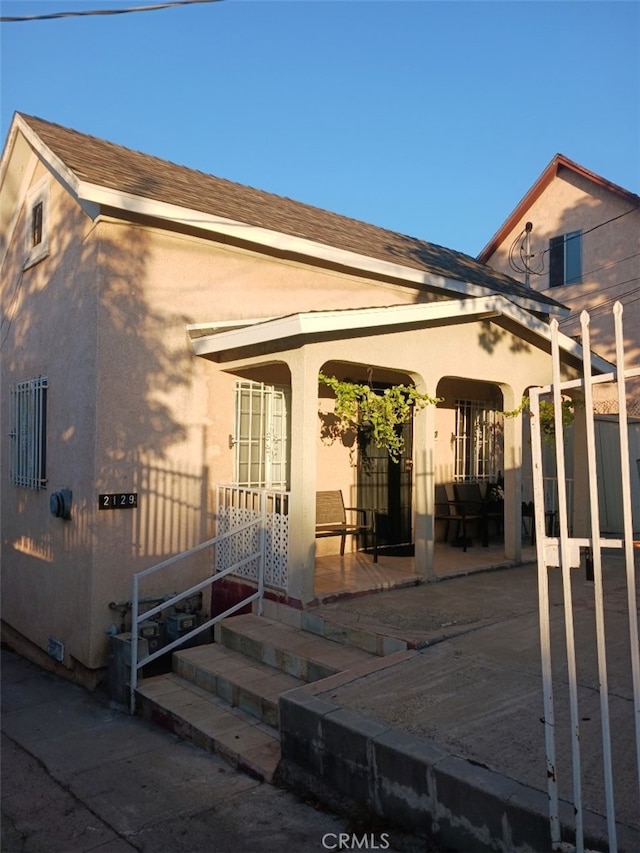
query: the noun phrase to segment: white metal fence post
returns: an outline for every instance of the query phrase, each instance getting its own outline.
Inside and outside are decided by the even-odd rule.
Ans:
[[[622,321],[623,307],[620,302],[616,302],[613,308],[616,340],[616,353],[617,367],[616,376],[618,395],[620,431],[621,482],[623,506],[623,529],[626,572],[633,689],[636,744],[636,766],[638,774],[639,797],[640,795],[640,654],[634,561],[633,522],[631,506],[630,467],[627,413],[623,325]]]
[[[597,476],[589,476],[589,499],[591,534],[591,555],[593,570],[595,616],[602,737],[608,836],[610,853],[617,853],[617,832],[616,831],[610,732],[604,603],[602,568],[602,554]],[[588,472],[595,472],[597,468],[592,377],[590,358],[584,358],[583,363]],[[590,353],[590,319],[587,312],[583,311],[580,317],[584,352]]]
[[[530,396],[534,508],[535,518],[535,534],[538,574],[539,619],[540,632],[546,764],[551,840],[553,849],[557,848],[561,840],[555,746],[555,719],[552,672],[549,606],[549,585],[545,551],[546,543],[544,485],[542,465],[542,439],[540,423],[539,389],[531,389]]]
[[[578,707],[577,680],[571,575],[566,487],[566,475],[564,453],[563,404],[561,389],[560,362],[557,320],[553,319],[551,323],[553,395],[557,477],[560,544],[559,554],[562,577],[570,707],[573,793],[576,823],[575,828],[577,853],[584,853],[584,844],[580,748],[580,724]]]
[[[564,609],[564,629],[569,697],[573,799],[575,818],[575,851],[584,852],[585,835],[581,772],[576,655],[571,569],[580,565],[580,548],[587,548],[590,555],[587,580],[593,580],[596,641],[608,850],[615,853],[618,847],[614,792],[617,778],[614,774],[607,663],[603,550],[619,549],[624,555],[628,610],[635,732],[635,755],[640,795],[640,652],[634,559],[633,522],[626,383],[630,377],[640,377],[640,366],[625,368],[622,306],[617,302],[613,309],[617,368],[594,377],[591,366],[589,316],[586,311],[581,314],[583,377],[562,382],[560,374],[560,335],[557,321],[551,320],[552,382],[550,386],[532,389],[530,394],[533,491],[535,510],[545,735],[552,848],[556,850],[569,849],[570,845],[562,844],[559,818],[558,779],[555,731],[549,590],[549,571],[551,567],[560,567]],[[601,533],[600,503],[594,386],[613,382],[617,388],[620,465],[620,494],[623,511],[623,538],[603,537]],[[586,452],[590,522],[589,538],[572,536],[569,524],[570,508],[565,470],[563,431],[563,393],[584,388]],[[552,512],[557,511],[559,532],[546,530],[546,498],[543,465],[540,396],[552,394],[556,457],[557,497]]]

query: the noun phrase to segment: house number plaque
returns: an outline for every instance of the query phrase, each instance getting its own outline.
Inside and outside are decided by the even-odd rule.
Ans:
[[[126,509],[137,508],[138,504],[138,493],[117,493],[113,494],[99,494],[99,509],[103,510]]]

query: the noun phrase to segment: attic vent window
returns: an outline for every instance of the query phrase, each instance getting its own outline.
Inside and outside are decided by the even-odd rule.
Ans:
[[[25,268],[35,264],[47,256],[49,252],[49,230],[48,225],[49,203],[49,183],[45,181],[37,185],[29,194],[26,201]]]
[[[32,209],[31,247],[36,247],[41,244],[43,237],[43,201],[38,201]]]

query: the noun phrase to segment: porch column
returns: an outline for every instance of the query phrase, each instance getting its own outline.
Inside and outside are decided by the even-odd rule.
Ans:
[[[416,572],[425,582],[435,580],[434,561],[434,461],[435,423],[435,406],[428,406],[416,414],[414,421],[414,510],[413,528],[414,532],[415,559],[414,563]]]
[[[516,416],[504,418],[504,533],[505,558],[517,561],[521,560],[522,534],[522,497],[523,493],[522,464],[522,414]],[[515,401],[515,397],[505,394],[505,410],[509,410],[510,403]],[[512,410],[516,408],[513,404]]]
[[[313,599],[315,567],[315,498],[317,471],[317,450],[319,429],[318,408],[318,374],[320,366],[317,359],[311,356],[307,349],[303,347],[293,353],[288,360],[291,374],[291,454],[288,561],[288,595],[305,603]]]

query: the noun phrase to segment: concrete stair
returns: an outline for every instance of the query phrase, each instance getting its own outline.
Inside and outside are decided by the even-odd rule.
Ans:
[[[137,691],[137,710],[144,717],[167,728],[203,748],[219,754],[236,767],[262,780],[271,782],[280,758],[278,701],[280,696],[290,690],[366,664],[375,656],[360,648],[353,648],[255,614],[246,614],[229,618],[216,625],[216,643],[175,651],[172,656],[172,671],[166,674],[140,679]]]

